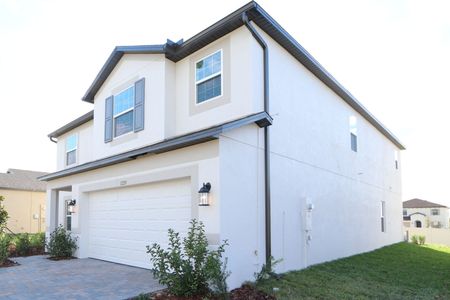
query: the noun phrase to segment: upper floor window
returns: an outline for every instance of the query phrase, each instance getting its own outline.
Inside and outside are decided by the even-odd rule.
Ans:
[[[66,165],[70,165],[75,163],[77,159],[77,145],[78,143],[76,134],[69,136],[66,140]]]
[[[399,159],[398,155],[399,157],[398,151],[394,151],[394,155],[395,167],[397,169],[399,169]]]
[[[439,215],[440,214],[439,209],[431,209],[431,215]]]
[[[357,152],[358,147],[357,142],[357,120],[355,116],[350,116],[349,120],[350,136],[350,140],[351,150],[355,152]]]
[[[407,211],[405,208],[403,211],[403,216],[407,216]]]
[[[106,143],[111,142],[114,138],[125,134],[132,131],[137,132],[144,129],[145,103],[145,78],[141,78],[132,86],[113,96],[110,96],[105,99],[105,123],[104,142]]]
[[[114,96],[113,107],[114,138],[127,133],[133,131],[134,117],[134,109],[135,89],[133,85],[132,87],[128,88],[120,93]]]
[[[222,95],[222,50],[220,50],[196,62],[195,67],[196,72],[195,76],[196,92],[196,103],[201,103],[208,100],[218,97]]]

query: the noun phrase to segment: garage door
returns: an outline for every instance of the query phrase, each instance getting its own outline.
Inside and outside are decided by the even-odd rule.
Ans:
[[[151,268],[150,257],[146,252],[146,246],[156,242],[167,246],[167,229],[172,228],[182,234],[186,232],[191,215],[191,200],[190,181],[186,179],[180,179],[137,186],[114,189],[89,193],[89,257],[145,268]]]

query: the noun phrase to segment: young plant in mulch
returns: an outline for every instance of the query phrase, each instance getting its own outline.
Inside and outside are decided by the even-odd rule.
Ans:
[[[223,254],[227,245],[227,240],[218,246],[217,250],[209,250],[203,223],[193,219],[190,223],[190,227],[186,237],[181,239],[179,234],[170,228],[168,232],[169,238],[169,245],[167,249],[163,249],[160,245],[155,243],[151,246],[147,246],[147,251],[151,256],[151,260],[153,264],[153,274],[158,279],[159,283],[167,287],[167,291],[156,295],[154,299],[202,299],[206,297],[211,300],[218,297],[225,298],[227,294],[227,289],[226,280],[230,273],[226,269],[226,259],[222,259]],[[188,298],[178,298],[180,297],[190,297]]]
[[[47,244],[47,249],[50,256],[49,259],[54,260],[58,260],[69,259],[73,258],[73,254],[77,248],[77,238],[73,238],[70,233],[71,232],[66,231],[64,227],[60,225],[50,234],[49,240]]]
[[[19,264],[9,259],[9,253],[10,239],[8,235],[1,233],[0,234],[0,268],[4,267],[8,267],[16,265],[18,265]]]

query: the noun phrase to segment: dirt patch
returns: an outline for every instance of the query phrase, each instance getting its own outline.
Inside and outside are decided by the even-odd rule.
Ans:
[[[47,259],[54,261],[68,260],[77,259],[77,257],[48,257]]]
[[[2,263],[4,264],[0,264],[0,268],[4,268],[16,266],[20,265],[20,264],[14,261],[7,259]]]
[[[258,290],[251,285],[243,285],[242,287],[232,290],[229,295],[229,300],[276,300],[276,298],[263,292]],[[199,296],[183,297],[175,296],[170,294],[165,291],[161,291],[154,293],[150,294],[146,299],[155,300],[205,300],[203,299],[216,300],[221,299],[221,298],[208,295]]]

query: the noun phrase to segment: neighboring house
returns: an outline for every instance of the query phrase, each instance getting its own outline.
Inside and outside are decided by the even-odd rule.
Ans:
[[[152,267],[144,246],[156,242],[166,245],[168,227],[185,233],[190,219],[197,218],[205,224],[209,242],[214,245],[227,238],[230,246],[226,248],[231,287],[252,279],[271,255],[282,261],[276,270],[282,272],[375,249],[402,240],[401,199],[401,183],[399,153],[403,145],[256,3],[251,2],[188,40],[157,45],[116,47],[83,97],[83,101],[93,104],[93,110],[50,134],[58,149],[58,171],[40,178],[48,182],[47,217],[50,232],[59,224],[66,224],[79,239],[78,257],[89,257],[146,268]]]
[[[407,201],[403,201],[403,214],[404,226],[406,227],[429,228],[427,227],[438,228],[449,228],[449,208],[443,205],[435,203],[420,199],[415,198]]]
[[[9,217],[7,224],[8,229],[15,233],[21,233],[25,232],[30,233],[45,232],[45,216],[46,194],[46,183],[38,180],[37,177],[43,176],[49,173],[15,169],[8,169],[7,173],[0,173],[0,195],[5,198],[4,205],[8,213]]]

